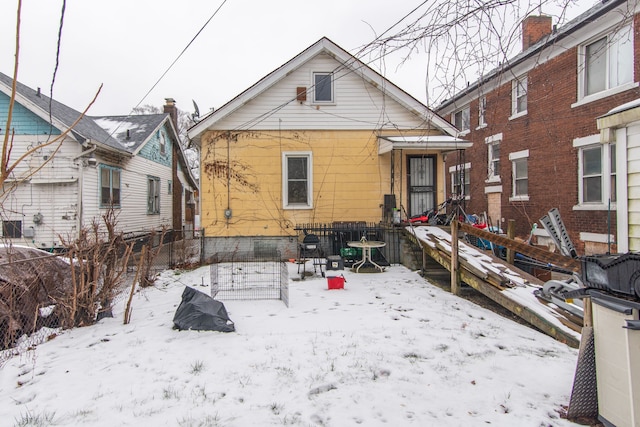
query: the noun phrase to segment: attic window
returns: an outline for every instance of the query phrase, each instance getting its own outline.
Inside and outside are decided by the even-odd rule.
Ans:
[[[164,133],[165,132],[160,131],[159,134],[159,150],[161,155],[164,155],[166,152],[166,137]]]
[[[332,73],[322,72],[313,73],[314,89],[314,103],[330,103],[334,102]]]

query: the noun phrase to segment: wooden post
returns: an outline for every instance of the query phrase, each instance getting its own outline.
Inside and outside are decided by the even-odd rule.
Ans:
[[[507,233],[507,238],[513,240],[515,236],[515,220],[511,219],[508,220]],[[507,248],[506,259],[507,263],[512,264],[513,266],[514,262],[515,252],[513,249]]]
[[[451,273],[451,290],[452,294],[456,295],[460,295],[460,275],[458,257],[458,222],[455,218],[451,223],[451,267],[450,271]]]

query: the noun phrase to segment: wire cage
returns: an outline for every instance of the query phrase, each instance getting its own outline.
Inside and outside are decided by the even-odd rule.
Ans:
[[[283,301],[289,307],[288,276],[288,270],[278,251],[266,251],[255,252],[216,253],[213,258],[213,262],[210,267],[211,291],[211,297],[221,300],[255,300],[278,299]]]

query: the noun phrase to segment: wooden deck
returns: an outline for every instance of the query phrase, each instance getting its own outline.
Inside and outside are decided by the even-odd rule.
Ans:
[[[582,324],[576,323],[577,319],[566,314],[553,304],[544,304],[532,292],[542,287],[543,283],[538,279],[494,256],[462,241],[452,242],[451,234],[440,227],[419,226],[417,227],[408,227],[407,231],[422,248],[424,266],[427,256],[434,260],[451,272],[452,268],[452,253],[455,262],[457,254],[457,274],[460,280],[515,314],[533,326],[555,339],[575,348],[579,347]],[[452,292],[456,293],[454,277],[452,281]],[[452,247],[457,244],[457,251],[452,252]]]

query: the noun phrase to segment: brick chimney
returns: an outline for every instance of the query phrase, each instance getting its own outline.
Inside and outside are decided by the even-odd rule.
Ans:
[[[165,98],[164,113],[169,113],[176,130],[178,129],[178,113],[176,105],[176,101],[172,98]]]
[[[522,23],[522,48],[524,52],[526,50],[531,46],[552,33],[552,16],[527,16]]]

